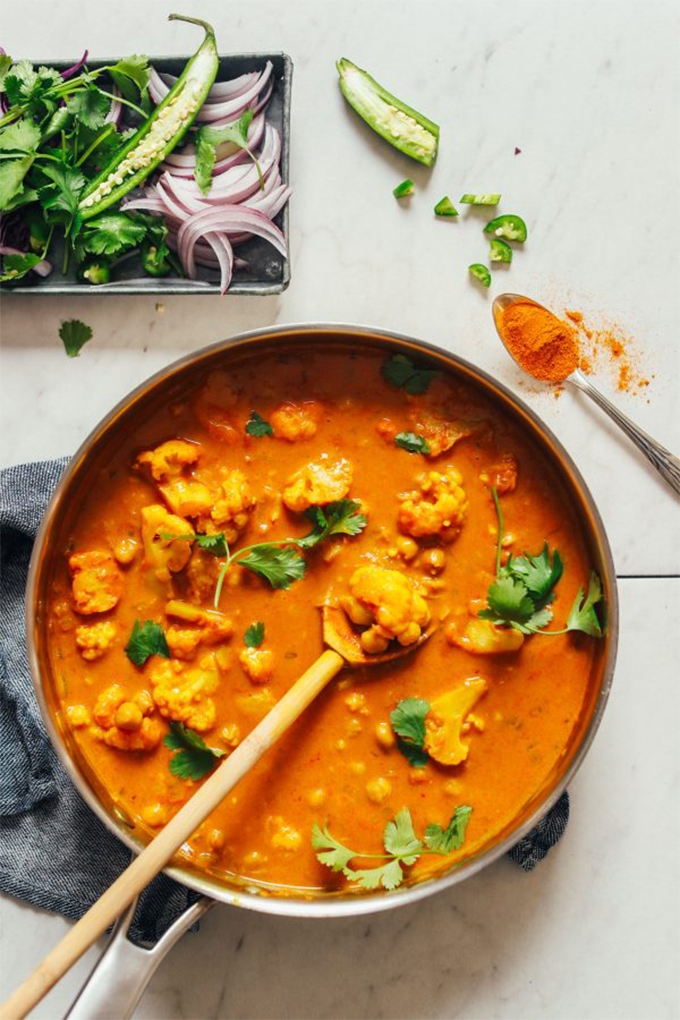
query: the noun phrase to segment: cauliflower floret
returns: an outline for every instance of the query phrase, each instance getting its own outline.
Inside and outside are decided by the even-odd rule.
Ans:
[[[148,465],[155,481],[165,482],[178,476],[184,467],[196,463],[199,457],[199,448],[194,444],[181,440],[170,440],[150,451],[145,451],[137,457],[137,464]]]
[[[209,511],[213,502],[211,491],[206,485],[199,481],[176,478],[167,484],[159,485],[159,489],[171,510],[176,514],[182,517],[196,517]]]
[[[468,622],[462,633],[458,633],[455,623],[450,624],[446,630],[446,637],[450,644],[454,644],[473,654],[485,655],[517,652],[524,642],[524,635],[519,631],[510,627],[499,627],[495,625],[491,621],[475,617]]]
[[[480,480],[496,489],[499,496],[513,492],[516,486],[518,473],[518,463],[513,453],[503,453],[497,462],[480,474]]]
[[[116,749],[127,751],[151,751],[159,744],[162,734],[162,729],[158,720],[151,717],[154,708],[152,699],[147,691],[141,691],[129,698],[125,688],[119,684],[114,684],[104,689],[99,695],[92,713],[96,726],[91,726],[91,733],[95,738]]]
[[[347,459],[332,460],[325,453],[318,461],[309,463],[289,478],[283,490],[283,503],[294,512],[301,513],[314,505],[324,505],[345,498],[349,491],[353,476],[353,467]]]
[[[256,648],[244,648],[239,655],[239,660],[246,674],[253,683],[260,684],[267,683],[271,678],[273,674],[274,664],[274,654],[270,649]]]
[[[142,525],[142,537],[146,564],[153,569],[157,578],[162,581],[170,580],[171,573],[177,572],[185,567],[191,555],[191,541],[162,537],[166,535],[194,535],[194,529],[183,518],[170,514],[161,504],[153,504],[141,509]]]
[[[445,542],[453,541],[458,535],[465,520],[468,508],[468,503],[460,474],[453,465],[448,465],[443,473],[431,470],[417,478],[420,489],[407,494],[399,506],[398,523],[400,529],[413,537],[438,536]]]
[[[422,629],[430,621],[430,613],[424,598],[419,594],[415,585],[407,576],[397,571],[373,565],[358,568],[350,579],[350,596],[341,598],[340,603],[352,622],[360,626],[369,626],[361,635],[361,643],[365,653],[374,654],[386,651],[390,640],[396,639],[403,646],[411,645],[420,639]]]
[[[430,457],[436,457],[449,450],[459,441],[476,433],[483,427],[483,423],[443,417],[428,411],[420,411],[416,409],[410,413],[409,418],[412,431],[424,438],[428,445]]]
[[[250,514],[257,501],[243,472],[237,469],[229,472],[221,482],[219,494],[215,494],[212,499],[212,508],[210,515],[213,524],[218,528],[223,531],[227,542],[232,544],[247,526]]]
[[[231,620],[219,613],[206,610],[182,601],[173,599],[166,604],[166,615],[194,625],[190,627],[171,626],[166,629],[166,639],[173,657],[180,659],[193,659],[200,644],[214,645],[229,640],[233,633],[233,624]]]
[[[75,640],[83,659],[91,661],[101,658],[111,646],[118,630],[112,621],[101,621],[91,625],[82,625],[76,628],[75,635]]]
[[[217,669],[197,667],[186,668],[179,661],[165,660],[154,665],[149,675],[153,699],[161,714],[166,718],[185,723],[188,727],[199,732],[205,732],[214,726],[216,717],[215,703],[210,696],[217,690],[219,677]]]
[[[267,828],[270,834],[270,840],[273,848],[293,852],[299,850],[302,844],[303,838],[300,832],[292,826],[284,821],[281,816],[270,816],[267,820]]]
[[[122,594],[123,580],[117,564],[110,553],[102,551],[92,551],[72,555],[69,560],[69,568],[72,578],[72,590],[75,611],[82,615],[107,612],[116,606]]]
[[[487,682],[482,677],[472,677],[464,681],[462,685],[432,701],[425,722],[425,736],[424,747],[431,758],[443,765],[457,765],[467,758],[469,747],[460,737],[470,728],[466,720],[472,709],[487,689]],[[478,729],[483,729],[483,723],[475,718],[474,723]]]
[[[291,442],[308,439],[314,436],[318,429],[318,422],[321,415],[321,409],[315,401],[307,401],[300,405],[290,402],[286,402],[272,412],[270,420],[275,436]]]

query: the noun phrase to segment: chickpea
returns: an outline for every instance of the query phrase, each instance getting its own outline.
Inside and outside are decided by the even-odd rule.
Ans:
[[[381,747],[385,750],[389,750],[395,746],[396,742],[395,736],[389,723],[385,721],[381,721],[376,726],[374,731],[376,740]]]
[[[207,843],[211,850],[215,851],[219,851],[223,849],[226,843],[226,838],[222,829],[214,828],[207,833]]]
[[[369,800],[374,803],[381,804],[389,797],[392,791],[391,783],[385,777],[379,777],[369,781],[366,785],[366,793]]]
[[[359,712],[365,705],[365,695],[362,693],[354,691],[347,695],[345,702],[350,712],[354,713]]]
[[[340,601],[343,609],[351,621],[358,626],[369,626],[373,621],[372,614],[355,598],[351,596],[344,596]]]
[[[326,791],[321,787],[311,790],[307,794],[307,801],[311,807],[316,808],[321,807],[326,798]]]
[[[446,563],[446,559],[444,551],[439,548],[432,548],[424,551],[420,560],[421,566],[424,572],[428,572],[432,574],[436,574],[440,573],[445,569]]]
[[[366,770],[366,764],[361,761],[354,761],[349,764],[349,768],[352,773],[356,775],[361,775],[365,774]]]
[[[153,828],[161,827],[167,821],[168,815],[168,811],[167,807],[159,802],[145,806],[141,812],[142,820],[148,825]]]
[[[113,551],[115,559],[122,565],[129,565],[134,559],[137,553],[138,547],[138,543],[136,539],[132,538],[122,538],[116,545]]]
[[[127,701],[122,703],[116,711],[114,718],[114,723],[117,728],[127,732],[137,731],[140,728],[143,720],[143,715],[139,706],[132,702]]]
[[[419,549],[418,545],[412,538],[402,537],[397,538],[397,546],[399,554],[406,562],[408,562],[414,559],[418,553]]]
[[[374,628],[370,628],[362,633],[360,639],[362,647],[367,654],[379,654],[387,650],[389,641],[384,637]]]
[[[76,729],[84,727],[90,724],[91,718],[89,710],[83,705],[75,705],[67,707],[67,718],[72,728]]]

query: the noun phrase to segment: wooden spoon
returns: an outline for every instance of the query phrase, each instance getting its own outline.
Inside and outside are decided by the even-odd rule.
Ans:
[[[234,751],[210,776],[110,887],[102,895],[0,1008],[0,1020],[16,1020],[25,1016],[108,927],[118,918],[141,891],[162,869],[176,852],[232,789],[250,770],[344,666],[372,666],[402,658],[418,647],[430,636],[437,624],[434,620],[416,643],[380,654],[368,655],[362,649],[358,635],[350,627],[344,612],[332,604],[322,606],[324,643],[329,646],[286,693]]]

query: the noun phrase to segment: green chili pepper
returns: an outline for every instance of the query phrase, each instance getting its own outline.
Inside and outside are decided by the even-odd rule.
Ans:
[[[490,221],[484,228],[484,232],[488,234],[493,234],[498,238],[503,238],[510,241],[523,242],[527,239],[527,230],[525,222],[518,216],[514,215],[502,215]]]
[[[335,63],[340,76],[340,89],[350,105],[374,131],[402,153],[427,166],[432,166],[436,159],[439,136],[439,126],[388,92],[366,72],[345,58],[341,58]]]
[[[472,264],[468,267],[471,275],[479,281],[484,287],[489,287],[491,282],[491,275],[489,269],[482,264]]]
[[[141,260],[144,271],[149,275],[153,277],[162,277],[168,275],[172,268],[166,257],[168,251],[152,244],[142,246],[141,253]]]
[[[120,200],[133,188],[142,182],[177,144],[188,130],[201,107],[216,77],[219,61],[213,28],[200,19],[171,14],[169,19],[186,21],[203,27],[206,35],[202,45],[189,61],[174,86],[148,119],[85,190],[79,202],[78,211],[81,219],[89,219]]]
[[[95,259],[82,264],[78,267],[77,274],[78,279],[91,284],[96,285],[104,284],[110,282],[110,268],[108,262],[99,259]]]
[[[410,179],[406,179],[393,189],[394,196],[398,198],[409,196],[414,193],[414,182]]]
[[[501,195],[497,193],[490,193],[486,194],[464,194],[459,201],[464,204],[479,205],[494,206],[498,205],[501,199]]]
[[[56,135],[60,133],[63,128],[65,128],[71,117],[71,114],[65,105],[57,108],[51,116],[42,134],[41,143],[42,144]]]
[[[455,217],[459,215],[456,209],[448,196],[444,196],[434,207],[434,213],[439,216],[446,217]]]
[[[494,238],[490,242],[490,252],[489,257],[492,262],[510,263],[512,260],[512,249],[505,241]]]

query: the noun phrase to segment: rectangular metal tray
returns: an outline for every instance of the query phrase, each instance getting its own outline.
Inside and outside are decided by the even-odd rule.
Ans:
[[[220,294],[218,271],[202,267],[197,267],[198,279],[190,280],[173,275],[163,278],[145,277],[136,259],[130,259],[122,262],[115,272],[116,279],[109,283],[97,286],[78,281],[72,268],[66,276],[60,272],[60,253],[55,249],[55,269],[49,277],[26,283],[27,277],[16,285],[2,285],[2,295],[11,293],[57,295],[148,294],[152,295],[203,294]],[[220,64],[216,81],[230,79],[246,73],[263,70],[268,59],[273,65],[273,91],[266,108],[267,119],[280,133],[282,142],[281,163],[281,176],[284,183],[289,183],[291,90],[293,65],[289,56],[283,53],[253,53],[220,56]],[[284,291],[290,282],[290,260],[281,256],[273,247],[261,238],[254,237],[236,248],[237,255],[248,262],[250,269],[235,268],[227,295],[273,295]],[[190,55],[177,57],[151,57],[150,62],[158,71],[179,76],[190,58]],[[287,204],[274,220],[283,232],[289,251],[289,211]],[[35,60],[34,64],[51,66],[61,71],[71,66],[74,61]],[[88,60],[88,67],[95,68],[116,62],[117,58]]]

